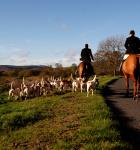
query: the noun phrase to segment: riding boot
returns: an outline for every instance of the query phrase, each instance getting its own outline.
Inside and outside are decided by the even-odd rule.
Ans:
[[[90,75],[93,76],[95,75],[94,69],[91,63],[90,64]]]

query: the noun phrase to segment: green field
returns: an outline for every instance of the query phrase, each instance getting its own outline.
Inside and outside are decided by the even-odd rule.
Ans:
[[[45,97],[41,97],[28,100],[20,101],[8,101],[5,96],[7,93],[1,94],[0,103],[0,150],[12,150],[16,149],[21,150],[81,150],[110,150],[131,149],[131,145],[130,145],[122,140],[120,135],[120,131],[116,130],[120,124],[112,119],[112,115],[107,106],[105,102],[101,92],[103,88],[106,84],[112,80],[116,79],[115,77],[105,76],[99,78],[100,84],[99,88],[96,93],[92,96],[86,97],[86,92],[82,93],[78,92],[74,93],[70,92],[64,93],[60,95],[56,95]]]

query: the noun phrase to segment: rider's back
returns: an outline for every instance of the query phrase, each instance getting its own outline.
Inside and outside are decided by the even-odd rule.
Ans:
[[[81,59],[82,61],[86,61],[91,62],[91,49],[87,48],[83,48],[85,49],[82,49],[81,54]]]
[[[139,54],[140,52],[139,47],[140,49],[140,41],[138,37],[132,36],[130,38],[129,36],[126,40],[125,45],[126,50],[126,54]]]

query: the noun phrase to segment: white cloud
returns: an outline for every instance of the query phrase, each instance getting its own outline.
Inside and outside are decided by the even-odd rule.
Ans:
[[[29,59],[30,52],[28,50],[18,49],[16,47],[16,50],[15,48],[9,56],[9,63],[15,65],[23,65],[27,63]]]
[[[75,64],[79,63],[79,59],[80,57],[79,53],[75,52],[77,51],[73,49],[69,49],[65,54],[63,60],[62,59],[62,64],[67,64],[72,65],[70,64],[77,63]]]
[[[19,66],[24,65],[50,65],[55,66],[56,63],[60,63],[65,67],[70,66],[74,63],[78,64],[79,62],[79,57],[80,57],[74,49],[69,49],[63,56],[55,57],[55,56],[53,57],[39,56],[39,58],[35,58],[33,55],[33,52],[31,55],[31,52],[29,50],[17,48],[12,48],[8,53],[7,55],[1,56],[0,57],[1,64],[6,65],[15,65]],[[58,56],[57,54],[56,56]]]

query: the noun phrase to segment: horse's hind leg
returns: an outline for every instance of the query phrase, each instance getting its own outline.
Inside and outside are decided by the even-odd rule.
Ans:
[[[134,83],[134,87],[133,96],[133,100],[136,100],[137,102],[138,98],[138,93],[139,85],[137,80],[135,80]]]
[[[126,95],[128,98],[129,94],[129,78],[127,77],[125,77],[125,81],[126,91]]]

